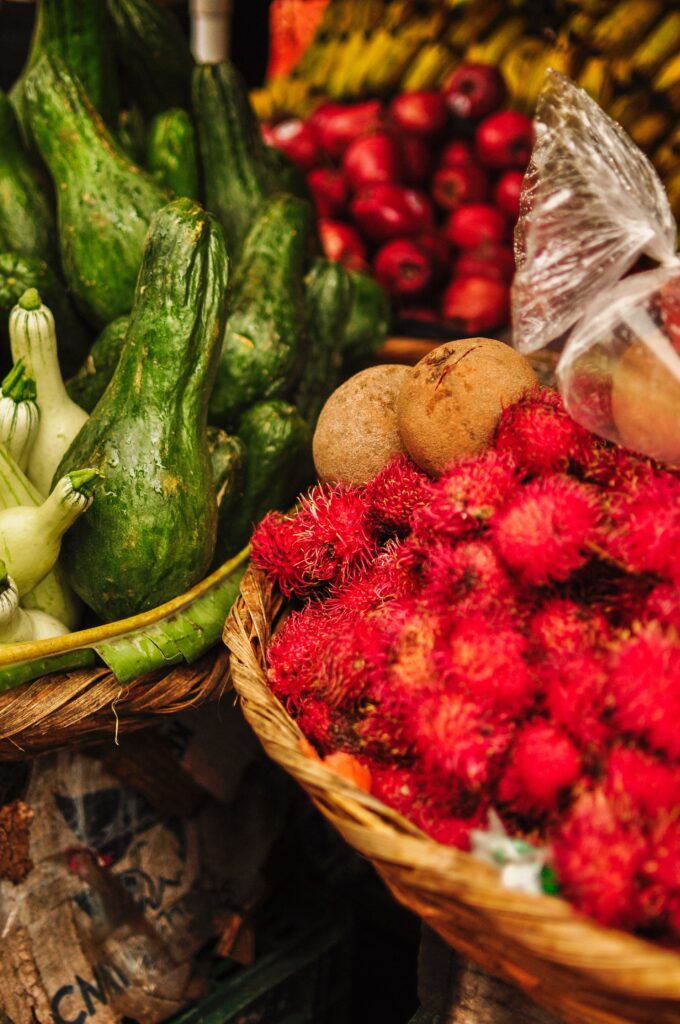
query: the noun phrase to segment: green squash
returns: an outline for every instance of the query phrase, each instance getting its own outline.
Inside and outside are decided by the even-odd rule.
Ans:
[[[126,83],[133,99],[148,118],[170,107],[190,107],[191,76],[194,65],[187,40],[174,14],[154,0],[105,0],[114,28],[115,49],[126,74]]]
[[[66,382],[66,389],[71,399],[85,411],[91,413],[104,393],[116,369],[125,340],[129,324],[129,315],[118,318],[107,325],[94,342],[90,351],[77,373]]]
[[[189,114],[181,108],[173,108],[156,116],[150,124],[147,138],[145,164],[147,169],[160,184],[170,189],[178,196],[185,196],[200,200],[200,190],[198,166],[194,128]]]
[[[386,294],[378,283],[369,275],[356,271],[349,271],[354,287],[352,305],[344,336],[344,353],[346,364],[351,367],[365,365],[386,340],[390,324],[390,306]]]
[[[302,199],[280,193],[265,202],[246,239],[232,284],[229,311],[217,377],[210,403],[210,423],[222,426],[234,426],[244,411],[256,402],[266,399],[286,397],[300,373],[305,352],[306,335],[303,284],[308,239],[313,221],[312,207]]]
[[[52,199],[50,183],[40,168],[36,166],[23,145],[12,106],[5,94],[0,91],[0,251],[14,251],[22,256],[39,258],[53,264],[57,259],[56,229],[52,207]]]
[[[28,143],[31,135],[27,121],[24,92],[26,77],[47,50],[62,58],[82,83],[91,102],[109,124],[113,124],[118,110],[118,84],[111,40],[111,24],[104,3],[100,0],[38,0],[31,44],[26,63],[10,94]]]
[[[150,609],[182,593],[202,577],[210,563],[215,547],[217,508],[206,430],[207,404],[214,377],[224,325],[228,262],[221,229],[213,217],[187,198],[173,201],[155,216],[149,232],[126,339],[114,376],[92,415],[70,447],[57,472],[57,478],[72,467],[87,464],[105,474],[106,485],[99,490],[88,516],[83,518],[62,549],[62,564],[76,592],[104,620],[118,619]]]
[[[14,252],[0,253],[0,370],[5,371],[11,363],[8,328],[9,314],[27,289],[35,288],[53,313],[58,334],[59,356],[60,367],[64,376],[74,372],[86,354],[91,342],[91,334],[75,310],[63,285],[48,265],[43,260],[21,256]]]
[[[92,106],[79,82],[60,58],[46,53],[28,75],[25,85],[26,104],[33,136],[52,177],[57,197],[57,222],[62,265],[69,288],[87,317],[98,327],[130,311],[137,275],[142,259],[145,235],[153,213],[172,197],[127,157]]]
[[[216,64],[203,64],[196,67],[193,77],[193,103],[204,178],[206,206],[218,217],[224,230],[230,254],[235,260],[264,200],[281,189],[281,174],[261,136],[259,126],[243,79],[231,64],[224,62]]]

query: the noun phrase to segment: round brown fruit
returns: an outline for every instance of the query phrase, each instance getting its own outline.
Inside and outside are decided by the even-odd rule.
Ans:
[[[418,363],[405,381],[397,401],[397,422],[402,442],[408,454],[424,470],[433,475],[441,473],[454,461],[477,455],[489,445],[503,409],[517,400],[538,382],[530,364],[510,347],[496,340],[485,338],[471,338],[446,343],[433,350]]]
[[[401,388],[413,371],[410,367],[395,365],[379,365],[362,370],[344,383],[329,397],[320,414],[313,440],[313,457],[317,474],[321,482],[359,484],[367,482],[395,455],[404,453],[397,428],[396,415],[396,404]]]
[[[636,342],[628,348],[619,361],[613,374],[611,399],[612,415],[622,443],[626,446],[672,464],[680,464],[680,382],[661,362],[644,342]]]

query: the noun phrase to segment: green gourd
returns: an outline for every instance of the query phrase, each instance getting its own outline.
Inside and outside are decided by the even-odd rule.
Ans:
[[[96,325],[102,325],[130,310],[138,271],[141,263],[146,232],[153,213],[168,201],[170,195],[127,157],[92,106],[79,82],[60,58],[46,53],[27,77],[24,89],[34,139],[51,174],[57,196],[58,231],[62,266],[70,289],[86,316]]]
[[[221,229],[213,217],[184,197],[169,204],[154,217],[149,232],[126,339],[114,376],[92,415],[64,457],[56,476],[84,463],[100,470],[106,479],[89,512],[68,535],[62,551],[62,564],[76,592],[104,620],[118,619],[150,609],[182,593],[203,576],[212,558],[216,535],[217,508],[206,434],[207,404],[215,372],[224,325],[228,262]]]
[[[26,257],[36,257],[54,263],[57,255],[56,230],[51,202],[51,187],[44,174],[35,164],[23,145],[13,109],[7,97],[0,90],[0,250],[12,250]]]
[[[129,315],[118,318],[107,325],[94,342],[89,354],[76,374],[66,381],[66,389],[70,398],[85,411],[91,413],[104,393],[116,369],[126,336],[129,323]]]
[[[76,312],[64,287],[51,269],[43,260],[22,256],[13,252],[0,253],[0,366],[5,373],[10,363],[8,322],[10,313],[23,293],[31,288],[35,288],[53,312],[59,333],[59,362],[63,375],[74,373],[90,347],[90,332]]]
[[[171,11],[152,0],[107,0],[106,4],[114,27],[115,49],[125,72],[127,87],[147,118],[173,106],[189,108],[191,75],[194,64],[187,40],[178,21]]]
[[[215,562],[221,562],[242,548],[248,541],[254,525],[271,509],[285,509],[292,503],[300,489],[314,478],[311,460],[311,429],[293,405],[279,400],[256,403],[245,413],[239,426],[238,436],[245,446],[247,453],[245,479],[240,500],[229,516],[221,514]]]
[[[365,365],[386,340],[390,321],[390,307],[385,292],[375,280],[366,274],[356,271],[349,271],[354,287],[353,300],[344,336],[344,353],[346,362],[350,365]]]
[[[150,124],[147,138],[145,166],[159,184],[170,189],[177,195],[200,199],[200,188],[194,128],[189,114],[181,108],[175,108],[158,114]]]
[[[196,67],[193,77],[193,103],[204,178],[206,206],[220,219],[232,259],[236,258],[247,234],[264,200],[281,188],[280,171],[276,170],[261,135],[257,119],[251,104],[245,83],[234,67],[225,61],[217,64],[203,64]]]
[[[304,357],[306,337],[303,283],[308,238],[313,220],[312,208],[305,201],[285,194],[279,194],[266,201],[246,238],[232,284],[228,317],[215,387],[210,401],[210,422],[228,427],[236,424],[241,414],[256,401],[287,396],[298,377]]]
[[[305,280],[305,299],[309,337],[309,345],[307,357],[295,400],[295,405],[311,426],[315,425],[325,401],[340,383],[344,336],[353,300],[354,284],[350,274],[340,263],[319,258],[314,263]]]
[[[111,25],[105,4],[100,0],[38,0],[30,49],[26,63],[10,94],[28,142],[32,136],[27,117],[24,92],[26,77],[47,50],[62,58],[79,78],[92,104],[109,123],[113,124],[118,108],[118,84],[111,40]]]

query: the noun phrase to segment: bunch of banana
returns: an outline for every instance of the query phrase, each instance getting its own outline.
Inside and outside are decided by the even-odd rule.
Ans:
[[[436,89],[442,86],[452,70],[459,61],[460,57],[447,41],[440,39],[434,42],[423,45],[411,63],[406,69],[399,87],[405,92]]]
[[[446,12],[436,4],[426,8],[410,0],[393,0],[387,8],[385,16],[376,27],[367,46],[354,66],[353,75],[361,93],[380,96],[398,88],[407,69],[423,46],[439,37],[446,24]]]
[[[653,81],[653,88],[659,93],[663,95],[671,108],[675,113],[680,113],[680,46],[678,52],[666,62],[658,72]]]
[[[666,5],[665,0],[618,0],[603,16],[596,20],[589,38],[589,42],[594,51],[611,59],[623,53],[630,53],[633,48],[643,41],[663,13]]]

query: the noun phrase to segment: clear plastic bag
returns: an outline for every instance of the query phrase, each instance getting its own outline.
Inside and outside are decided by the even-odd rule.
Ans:
[[[513,287],[513,334],[515,347],[526,354],[567,336],[557,370],[558,383],[567,408],[576,420],[600,435],[667,462],[680,463],[680,262],[675,252],[677,228],[662,184],[651,164],[618,124],[612,121],[587,94],[558,72],[550,71],[539,100],[536,117],[536,142],[522,192],[520,217],[515,233],[515,254],[518,269]],[[655,270],[626,275],[643,254],[660,264]]]

